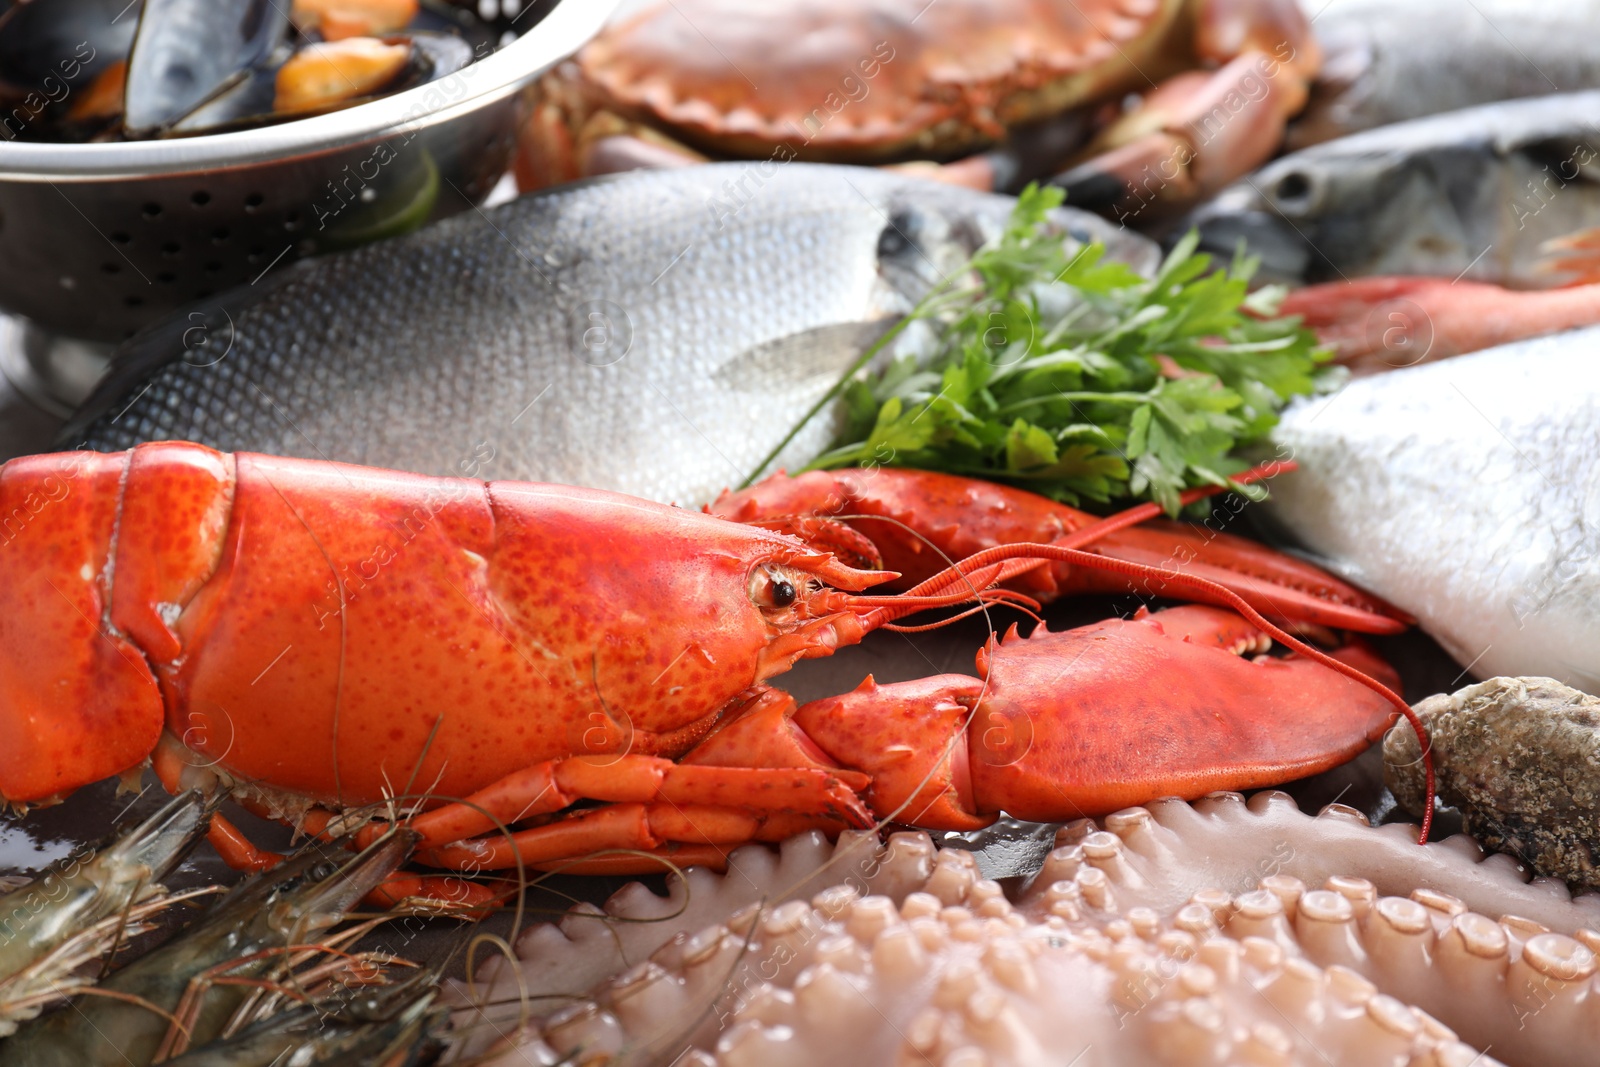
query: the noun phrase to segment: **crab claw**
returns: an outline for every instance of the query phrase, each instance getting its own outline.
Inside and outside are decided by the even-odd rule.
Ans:
[[[1164,796],[1195,798],[1211,792],[1273,785],[1330,768],[1350,758],[1383,734],[1398,713],[1390,703],[1369,689],[1309,659],[1256,656],[1271,644],[1269,636],[1233,612],[1209,607],[1187,606],[1055,633],[1039,629],[1026,639],[1011,632],[979,652],[979,678],[951,675],[880,686],[869,681],[851,693],[810,702],[794,712],[793,723],[838,766],[865,771],[874,779],[866,798],[876,815],[933,829],[965,830],[988,824],[1002,810],[1022,819],[1056,821],[1103,814]],[[1396,682],[1392,671],[1367,650],[1340,650],[1382,681]]]
[[[1283,141],[1287,121],[1304,106],[1312,80],[1321,65],[1321,54],[1305,14],[1293,0],[1214,0],[1198,6],[1195,44],[1197,57],[1217,64],[1219,70],[1186,72],[1167,79],[1145,95],[1140,103],[1103,128],[1081,155],[1082,162],[1055,178],[1075,205],[1112,213],[1125,222],[1146,210],[1159,215],[1206,197],[1269,160]]]
[[[746,490],[723,494],[706,510],[733,520],[801,532],[797,516],[840,516],[875,544],[884,567],[903,576],[885,589],[907,589],[940,571],[951,559],[959,560],[996,545],[1056,542],[1099,521],[1093,515],[1020,489],[934,472],[889,468],[867,470],[814,471],[792,478],[780,473]],[[1396,633],[1411,621],[1393,607],[1311,565],[1242,538],[1197,525],[1155,520],[1108,534],[1081,547],[1096,554],[1153,567],[1164,572],[1205,578],[1245,598],[1256,610],[1288,628],[1309,624],[1373,633]],[[1205,599],[1205,593],[1169,593],[1162,578],[1137,579],[1057,561],[1015,577],[1008,586],[1044,603],[1074,593],[1132,593],[1146,597],[1174,595],[1184,599]]]

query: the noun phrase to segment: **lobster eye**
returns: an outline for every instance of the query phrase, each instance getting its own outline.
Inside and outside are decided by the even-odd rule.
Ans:
[[[759,608],[786,608],[793,604],[797,598],[797,590],[795,584],[780,572],[770,567],[759,567],[751,575],[749,592],[752,600]]]

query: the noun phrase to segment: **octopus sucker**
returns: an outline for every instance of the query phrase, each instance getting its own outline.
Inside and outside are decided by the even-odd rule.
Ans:
[[[516,966],[502,956],[489,956],[476,970],[477,984],[452,987],[456,1002],[464,1006],[455,1023],[472,1035],[461,1047],[475,1052],[507,1025],[514,1027],[525,1010],[536,1016],[553,1013],[605,979],[649,959],[662,945],[717,923],[751,904],[762,902],[773,908],[788,900],[805,899],[833,886],[854,885],[865,895],[881,894],[896,900],[924,884],[933,872],[934,846],[926,833],[897,833],[881,844],[876,834],[846,830],[834,844],[817,831],[787,839],[777,849],[764,845],[749,845],[731,852],[725,875],[694,866],[668,880],[668,896],[660,896],[639,883],[630,883],[611,897],[602,909],[586,903],[575,906],[559,922],[533,924],[515,940]]]
[[[970,852],[935,848],[924,834],[896,834],[883,846],[857,836],[837,846],[848,858],[807,879],[804,862],[826,862],[836,850],[815,836],[787,843],[782,854],[740,856],[736,873],[692,875],[706,911],[755,895],[707,924],[686,910],[669,921],[618,926],[629,953],[659,946],[527,1024],[487,1062],[618,1064],[661,1062],[727,1067],[749,1064],[1117,1065],[1278,1064],[1360,1065],[1575,1064],[1586,1061],[1600,1028],[1595,900],[1523,878],[1458,841],[1418,847],[1411,827],[1374,828],[1346,808],[1308,817],[1281,793],[1220,794],[1191,805],[1172,799],[1063,827],[1040,873],[1012,897],[981,874]],[[549,927],[523,935],[518,947],[536,987],[586,954],[581,921],[569,933]],[[632,892],[606,905],[616,919],[680,910],[672,901]]]
[[[1126,868],[1131,878],[1112,881],[1121,903],[1169,910],[1202,888],[1248,889],[1266,875],[1283,874],[1316,886],[1341,873],[1372,881],[1380,894],[1405,895],[1420,887],[1451,893],[1470,909],[1488,915],[1516,914],[1560,931],[1600,927],[1600,895],[1584,894],[1574,897],[1561,880],[1536,876],[1510,856],[1488,853],[1464,834],[1419,849],[1413,824],[1373,826],[1356,810],[1333,804],[1314,817],[1304,814],[1287,794],[1268,790],[1246,800],[1236,793],[1218,793],[1192,804],[1170,799],[1107,816],[1101,825],[1087,819],[1068,824],[1058,834],[1058,842],[1086,845],[1081,862],[1110,872]],[[1065,860],[1057,851],[1046,857],[1045,870],[1034,881],[1049,880]],[[1098,859],[1095,847],[1108,847],[1108,837],[1121,842],[1115,859]]]

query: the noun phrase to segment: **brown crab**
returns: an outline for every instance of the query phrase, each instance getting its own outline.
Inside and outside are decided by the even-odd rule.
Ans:
[[[1277,148],[1286,122],[1303,105],[1320,57],[1306,19],[1292,0],[766,0],[644,0],[539,84],[517,171],[524,189],[632,167],[670,165],[710,158],[768,158],[868,164],[907,163],[961,183],[1001,189],[1076,163],[1057,179],[1077,203],[1126,211],[1152,203],[1165,207],[1187,203],[1256,167]]]

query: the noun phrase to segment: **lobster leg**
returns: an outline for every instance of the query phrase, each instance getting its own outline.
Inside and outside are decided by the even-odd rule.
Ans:
[[[1307,658],[1268,658],[1271,636],[1233,611],[1189,605],[1066,631],[992,641],[978,655],[979,676],[945,675],[884,686],[869,678],[853,692],[800,705],[780,689],[760,689],[676,764],[651,757],[578,758],[551,762],[505,778],[466,801],[420,815],[411,826],[433,844],[418,857],[432,865],[466,871],[525,867],[597,873],[637,873],[671,862],[720,864],[728,851],[749,841],[774,840],[813,826],[831,832],[872,822],[856,804],[856,793],[876,818],[943,830],[970,830],[990,824],[1001,811],[1048,822],[1099,814],[1168,794],[1194,798],[1212,791],[1274,784],[1337,765],[1365,747],[1393,721],[1396,711],[1385,698]],[[1356,643],[1338,650],[1338,657],[1389,684],[1398,682],[1389,666]],[[551,816],[583,797],[612,801],[526,829],[485,833],[539,813]]]
[[[423,835],[420,856],[433,865],[456,869],[497,869],[557,862],[607,849],[652,850],[669,843],[730,846],[770,836],[762,832],[769,819],[787,835],[796,826],[870,826],[873,821],[857,796],[868,784],[867,776],[815,761],[803,766],[696,765],[637,755],[556,759],[513,773],[460,802],[448,804],[415,817],[409,827]],[[605,806],[525,829],[501,833],[509,824],[561,811],[579,800],[607,801]],[[376,823],[362,830],[361,841],[376,837],[385,827]]]
[[[935,574],[951,559],[962,559],[995,545],[1060,542],[1098,522],[1096,516],[1020,489],[941,473],[879,467],[871,470],[813,471],[794,477],[779,473],[744,491],[725,493],[706,509],[722,517],[790,532],[839,554],[845,552],[903,575],[886,589],[907,588]],[[1312,565],[1212,527],[1158,520],[1109,533],[1081,547],[1100,555],[1153,567],[1167,575],[1184,574],[1207,579],[1241,596],[1256,609],[1288,629],[1302,623],[1373,633],[1397,633],[1410,623],[1400,611]],[[1132,579],[1120,573],[1055,562],[1029,571],[1008,584],[1043,602],[1074,593],[1131,593],[1145,597],[1167,595],[1168,581],[1158,575]],[[876,548],[876,559],[849,539],[850,533],[866,536]],[[1190,589],[1182,598],[1227,604]]]

